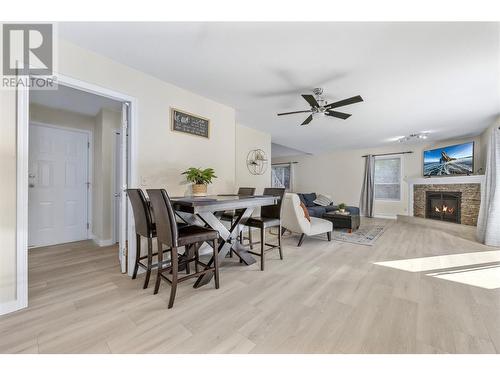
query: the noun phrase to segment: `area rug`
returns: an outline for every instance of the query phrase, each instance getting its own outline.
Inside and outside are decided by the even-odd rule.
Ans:
[[[370,224],[368,225],[363,225],[357,230],[349,234],[347,230],[341,229],[335,229],[333,232],[333,240],[338,241],[352,243],[362,245],[370,246],[374,245],[377,240],[383,233],[387,229],[388,225],[386,224]]]

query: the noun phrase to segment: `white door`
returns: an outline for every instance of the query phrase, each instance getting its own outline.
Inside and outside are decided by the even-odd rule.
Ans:
[[[88,239],[88,214],[87,210],[88,192],[88,160],[89,154],[88,141],[88,134],[81,132],[30,124],[29,143],[29,187],[28,210],[29,219],[28,226],[28,246],[34,247],[50,245]]]
[[[119,234],[119,258],[121,270],[122,273],[127,272],[127,209],[128,205],[126,192],[128,176],[127,172],[128,160],[127,161],[128,128],[129,108],[127,103],[122,103],[122,125],[120,133],[120,161],[119,165],[120,169],[120,178],[121,188],[119,192],[120,207]]]

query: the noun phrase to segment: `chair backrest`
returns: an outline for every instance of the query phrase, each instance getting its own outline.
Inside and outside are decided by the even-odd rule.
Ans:
[[[167,192],[163,189],[147,189],[148,194],[152,208],[154,212],[156,221],[156,227],[157,237],[159,241],[169,247],[177,247],[178,239],[178,229],[174,211]]]
[[[274,205],[261,207],[261,217],[270,218],[274,218],[281,219],[281,210],[284,196],[285,192],[285,188],[265,188],[262,195],[267,195],[278,196],[279,198],[278,202]]]
[[[299,196],[295,193],[286,193],[284,198],[282,218],[282,226],[287,229],[293,232],[298,233],[304,233],[308,235],[311,231],[311,223],[305,217],[304,212],[300,205],[301,203]]]
[[[247,196],[251,196],[255,195],[255,190],[257,189],[250,187],[240,187],[238,190],[238,195]]]
[[[141,189],[127,189],[127,194],[131,203],[134,216],[135,225],[135,229],[136,233],[142,236],[147,237],[152,237],[154,222],[150,208],[143,192]]]

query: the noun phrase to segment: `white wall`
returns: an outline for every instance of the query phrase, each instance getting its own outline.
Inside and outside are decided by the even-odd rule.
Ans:
[[[270,134],[238,124],[236,125],[235,142],[236,149],[235,162],[235,172],[236,188],[243,187],[256,187],[256,194],[262,194],[264,187],[270,187],[271,177],[271,138]],[[264,174],[260,175],[252,175],[247,168],[247,156],[250,150],[261,149],[266,153],[268,160],[268,167]]]
[[[235,191],[235,113],[234,109],[175,86],[59,39],[58,45],[59,73],[129,95],[137,99],[137,122],[134,130],[137,135],[137,166],[138,178],[131,185],[144,188],[155,187],[166,187],[171,195],[179,195],[189,191],[180,172],[189,167],[213,167],[219,177],[209,188],[209,192],[226,193]],[[0,265],[0,304],[6,305],[16,298],[16,249],[15,245],[16,223],[16,137],[16,109],[14,92],[1,91],[0,96],[0,106],[1,134],[0,145],[2,185],[0,184],[2,214],[0,221],[1,260]],[[170,131],[170,107],[175,107],[211,119],[210,139],[201,138]]]
[[[316,192],[330,195],[336,204],[343,202],[349,205],[359,206],[359,201],[364,169],[364,159],[361,155],[406,151],[413,151],[413,153],[403,155],[403,181],[401,194],[402,200],[397,202],[381,201],[375,201],[374,206],[375,215],[393,217],[399,214],[407,214],[408,200],[408,186],[406,182],[407,178],[422,176],[422,166],[423,150],[470,141],[475,141],[475,164],[473,168],[477,171],[482,165],[482,155],[481,139],[479,136],[474,138],[456,139],[436,143],[404,144],[399,143],[395,145],[381,148],[336,151],[317,155],[309,155],[281,158],[273,158],[273,163],[278,162],[298,161],[294,166],[294,188],[296,192]]]

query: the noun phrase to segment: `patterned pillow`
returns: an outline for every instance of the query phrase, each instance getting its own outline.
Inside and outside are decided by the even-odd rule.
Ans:
[[[333,202],[331,199],[323,195],[319,194],[315,200],[314,199],[314,203],[320,206],[328,206],[332,204]]]

